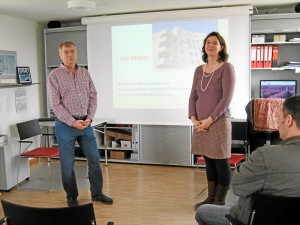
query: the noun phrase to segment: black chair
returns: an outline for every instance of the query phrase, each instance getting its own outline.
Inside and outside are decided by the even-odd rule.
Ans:
[[[259,147],[266,145],[275,144],[280,144],[281,142],[279,135],[278,129],[274,130],[274,128],[268,128],[271,130],[266,130],[268,126],[262,128],[261,125],[256,125],[264,121],[263,124],[269,124],[269,123],[267,118],[273,117],[273,121],[278,121],[278,114],[273,113],[269,116],[266,112],[276,112],[276,110],[272,110],[271,105],[278,105],[282,104],[283,99],[268,99],[254,98],[248,102],[245,108],[247,116],[248,130],[248,141],[251,142],[250,151],[251,153]],[[265,107],[259,106],[255,107],[255,102],[265,102],[269,107]],[[268,115],[267,117],[264,116],[259,117],[259,121],[255,116],[255,110],[257,115]],[[262,111],[267,111],[265,112],[260,112]]]
[[[0,225],[5,225],[6,223],[6,217],[2,218],[0,220]]]
[[[17,187],[19,187],[20,158],[38,158],[38,160],[40,160],[40,158],[44,158],[48,161],[50,166],[51,186],[50,190],[54,189],[53,188],[52,168],[51,159],[59,156],[59,149],[56,147],[40,147],[29,150],[30,146],[33,144],[33,140],[27,140],[34,137],[38,137],[42,138],[43,134],[41,127],[37,118],[36,120],[32,120],[16,124],[20,139],[19,144],[19,160],[17,174]],[[39,170],[39,161],[38,162],[38,172]],[[25,144],[24,151],[23,148],[23,144]],[[41,142],[42,144],[42,139]]]
[[[249,131],[249,126],[248,121],[232,121],[232,147],[231,145],[232,152],[236,151],[236,150],[245,155],[246,160],[249,154],[248,149],[250,145],[248,133]]]
[[[288,197],[269,195],[258,193],[254,195],[253,203],[251,211],[247,225],[289,225],[298,224],[299,219],[300,197]],[[245,225],[228,214],[226,217],[232,225]]]
[[[81,205],[74,207],[50,208],[42,208],[26,206],[13,203],[3,200],[1,200],[4,213],[5,217],[5,221],[7,225],[61,225],[96,225],[96,221],[94,211],[93,204],[89,203]]]

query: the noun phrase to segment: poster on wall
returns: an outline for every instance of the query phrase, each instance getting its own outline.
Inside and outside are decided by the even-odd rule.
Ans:
[[[14,51],[4,51],[0,50],[0,79],[16,79],[16,59],[17,61],[16,52]]]
[[[15,95],[13,91],[12,90],[14,89],[6,89],[5,93],[2,88],[2,90],[0,92],[0,117],[2,118],[7,117],[11,117],[15,115],[16,114],[15,99]]]
[[[27,112],[27,100],[26,89],[24,88],[17,88],[19,89],[15,89],[15,98],[16,112],[17,114],[25,112]]]

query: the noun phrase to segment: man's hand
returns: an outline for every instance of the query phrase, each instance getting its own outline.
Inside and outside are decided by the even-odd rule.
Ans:
[[[87,119],[83,121],[83,124],[87,126],[91,123],[91,119],[87,118]]]
[[[73,127],[77,129],[82,130],[88,127],[91,121],[89,118],[85,120],[76,120],[73,125]]]

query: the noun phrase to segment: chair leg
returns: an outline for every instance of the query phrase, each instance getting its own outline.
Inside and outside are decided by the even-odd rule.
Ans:
[[[249,225],[252,225],[253,223],[254,218],[255,214],[255,210],[252,210],[251,214],[250,221]]]
[[[50,167],[50,175],[51,179],[50,177],[51,181],[51,187],[50,191],[54,190],[53,189],[53,178],[52,163],[51,159],[49,156],[48,160]]]
[[[19,158],[21,158],[19,154],[18,160],[17,171],[17,182],[16,180],[17,184],[17,189],[19,189],[19,181],[18,183],[19,177],[19,173],[20,163],[21,159]]]
[[[20,157],[21,153],[21,147],[22,147],[20,142],[19,147],[19,154],[18,158],[17,173],[17,179],[16,184],[18,190],[19,188],[19,174],[20,170],[21,156]]]
[[[0,225],[1,225],[4,224],[2,225],[6,224],[7,220],[7,217],[2,217],[4,218],[0,218]]]
[[[37,174],[37,178],[40,178],[40,158],[38,158],[38,163]]]

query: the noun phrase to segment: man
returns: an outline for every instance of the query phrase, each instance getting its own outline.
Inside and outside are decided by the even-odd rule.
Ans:
[[[266,194],[293,197],[300,197],[300,110],[300,96],[295,96],[289,98],[284,101],[282,109],[280,113],[279,130],[280,137],[283,141],[280,145],[266,146],[261,147],[256,150],[250,155],[249,160],[245,162],[236,169],[231,181],[231,188],[234,194],[240,197],[238,203],[231,207],[229,206],[205,205],[199,207],[196,213],[196,219],[199,225],[212,225],[229,224],[224,215],[229,213],[235,218],[245,224],[247,224],[252,204],[252,196],[257,192],[261,192]]]
[[[60,155],[63,187],[66,193],[67,201],[69,207],[78,205],[77,196],[78,198],[78,191],[74,169],[75,159],[75,154],[74,150],[76,140],[86,156],[88,164],[88,173],[90,184],[90,188],[92,200],[108,204],[112,204],[113,200],[103,194],[102,190],[103,186],[103,178],[99,160],[100,156],[98,151],[93,129],[90,124],[97,108],[97,93],[93,82],[88,71],[84,68],[79,67],[76,63],[77,61],[77,50],[74,43],[68,41],[60,44],[59,49],[59,53],[62,63],[59,67],[51,71],[48,77],[47,84],[48,94],[50,105],[56,117],[55,125],[55,129]]]

